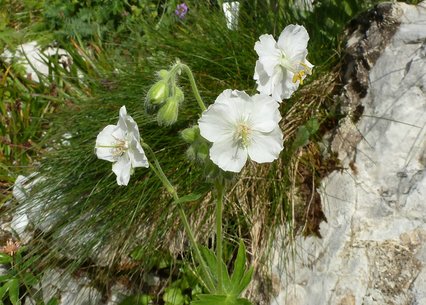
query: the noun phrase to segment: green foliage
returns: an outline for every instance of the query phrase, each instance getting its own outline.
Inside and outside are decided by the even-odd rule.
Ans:
[[[48,122],[44,118],[47,113],[52,110],[52,104],[55,104],[54,87],[47,86],[35,83],[24,77],[20,71],[21,67],[18,64],[10,65],[5,64],[0,67],[2,75],[0,90],[0,99],[3,101],[0,104],[0,162],[5,163],[14,164],[15,166],[26,165],[30,162],[40,148],[41,133]],[[52,99],[46,99],[46,97],[52,97]]]
[[[11,303],[13,305],[21,305],[20,287],[24,287],[27,294],[32,287],[38,283],[38,279],[31,269],[34,262],[38,257],[34,257],[27,259],[21,255],[25,251],[25,247],[20,247],[17,252],[11,255],[0,253],[0,264],[6,265],[8,269],[4,275],[0,276],[0,304],[7,303],[7,298]]]
[[[150,304],[151,297],[147,295],[143,294],[137,294],[139,295],[134,295],[127,297],[120,302],[119,305],[146,305]]]
[[[319,128],[319,123],[317,119],[315,118],[310,118],[305,124],[300,126],[297,131],[295,137],[295,138],[292,144],[291,151],[294,152],[299,148],[305,146],[313,135],[315,135]]]

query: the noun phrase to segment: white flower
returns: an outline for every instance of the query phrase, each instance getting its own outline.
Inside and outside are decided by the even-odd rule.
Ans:
[[[119,114],[119,120],[117,125],[107,125],[98,135],[96,141],[96,146],[95,150],[98,158],[107,161],[114,162],[112,169],[117,176],[117,181],[118,185],[127,185],[134,168],[139,167],[150,167],[144,151],[140,143],[140,136],[137,124],[129,114],[128,116],[125,106],[121,106]]]
[[[248,96],[245,92],[237,91],[233,91],[228,89],[218,96],[214,104],[210,105],[198,121],[201,135],[213,144],[210,150],[210,157],[213,162],[225,171],[240,172],[246,162],[248,157],[253,160],[259,163],[271,162],[278,158],[279,154],[283,148],[283,134],[278,124],[281,119],[280,113],[278,109],[279,105],[274,99],[266,95],[258,94],[252,97]]]
[[[254,77],[258,86],[257,90],[261,93],[272,96],[275,100],[282,102],[282,99],[288,99],[303,81],[307,74],[311,74],[313,65],[307,61],[306,57],[308,53],[307,46],[309,36],[306,30],[303,26],[295,25],[288,25],[282,32],[279,37],[278,42],[276,42],[272,35],[262,34],[254,48],[260,58],[256,62]]]

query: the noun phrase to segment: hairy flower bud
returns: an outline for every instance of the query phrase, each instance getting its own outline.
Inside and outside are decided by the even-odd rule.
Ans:
[[[169,126],[173,124],[177,121],[179,108],[179,102],[175,97],[171,97],[167,99],[165,104],[160,108],[157,114],[157,121],[159,125],[164,126],[162,125]]]
[[[188,128],[185,129],[181,131],[181,136],[185,142],[189,143],[190,144],[194,142],[199,136],[199,128],[197,124],[196,126],[195,126]]]
[[[155,105],[158,105],[164,103],[164,102],[167,98],[169,93],[169,90],[167,82],[163,80],[160,80],[151,87],[148,93],[147,100],[148,98],[148,103]]]
[[[177,86],[175,86],[174,89],[174,95],[173,95],[179,103],[183,102],[184,100],[184,94],[182,90]]]

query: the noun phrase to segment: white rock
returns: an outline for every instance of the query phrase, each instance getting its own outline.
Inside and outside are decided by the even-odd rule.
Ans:
[[[278,250],[273,261],[274,276],[280,279],[281,288],[278,296],[271,301],[273,305],[295,304],[318,305],[385,305],[426,304],[426,132],[426,1],[417,6],[395,3],[393,9],[400,24],[388,44],[374,63],[368,76],[368,92],[360,101],[364,108],[363,114],[355,126],[347,120],[343,134],[359,133],[351,145],[340,146],[339,156],[347,170],[334,172],[323,180],[321,190],[323,209],[328,221],[322,223],[320,229],[322,239],[312,237],[296,239],[294,259],[287,263]],[[349,168],[350,162],[355,165],[356,171]]]
[[[101,304],[101,300],[102,296],[100,292],[94,288],[89,286],[89,279],[86,277],[75,278],[58,269],[52,269],[44,273],[41,282],[41,286],[44,302],[46,303],[54,297],[59,298],[59,305],[73,305],[77,304],[82,305],[94,305]]]
[[[10,64],[13,60],[23,65],[27,74],[32,80],[36,82],[40,82],[38,73],[46,77],[49,73],[49,67],[47,63],[50,56],[57,55],[59,58],[59,63],[63,64],[65,67],[69,67],[71,64],[71,58],[68,52],[62,49],[49,47],[43,51],[35,40],[18,46],[16,52],[12,54],[9,50],[5,50],[0,56],[6,60]]]

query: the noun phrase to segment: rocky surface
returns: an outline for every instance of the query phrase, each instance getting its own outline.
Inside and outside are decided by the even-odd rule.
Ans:
[[[333,138],[332,149],[337,152],[345,170],[332,172],[323,182],[320,191],[327,221],[321,224],[322,239],[314,237],[296,239],[293,257],[278,250],[273,262],[274,279],[279,286],[271,304],[276,305],[325,305],[393,305],[426,304],[426,136],[426,0],[415,6],[402,3],[382,4],[353,23],[349,31],[347,64],[345,74],[346,87],[341,98],[344,109],[348,115]]]

